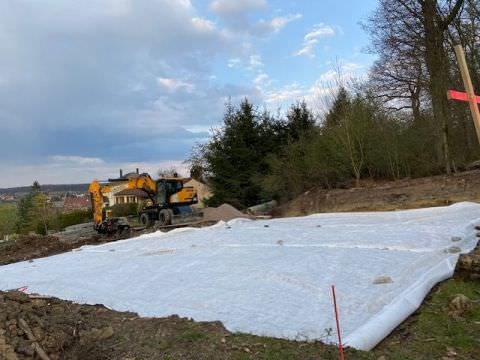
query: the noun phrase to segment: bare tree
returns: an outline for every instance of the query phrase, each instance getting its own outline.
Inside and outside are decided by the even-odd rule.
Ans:
[[[428,91],[431,108],[435,122],[436,154],[438,162],[444,164],[446,173],[451,174],[451,164],[449,144],[449,125],[451,120],[450,107],[445,95],[449,87],[451,64],[449,60],[447,45],[449,29],[458,18],[462,11],[465,0],[380,0],[378,9],[370,19],[366,26],[372,35],[373,44],[372,49],[380,55],[380,59],[376,64],[372,73],[372,83],[380,90],[378,95],[393,104],[396,109],[411,108],[415,119],[420,119],[420,109],[423,90]]]

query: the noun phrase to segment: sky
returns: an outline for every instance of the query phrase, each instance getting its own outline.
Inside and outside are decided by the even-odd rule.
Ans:
[[[0,188],[29,185],[36,179],[42,184],[83,183],[116,176],[121,167],[126,173],[137,168],[155,175],[158,169],[176,168],[187,175],[184,160],[188,158],[193,144],[207,141],[211,129],[220,126],[226,101],[236,104],[246,97],[262,110],[283,111],[296,100],[306,100],[316,112],[321,110],[322,99],[337,76],[364,76],[375,58],[364,52],[370,41],[360,24],[375,8],[377,0],[323,0],[319,1],[243,0],[2,0],[0,4],[0,149]]]

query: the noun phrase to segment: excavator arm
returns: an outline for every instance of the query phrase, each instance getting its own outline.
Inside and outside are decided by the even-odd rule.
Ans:
[[[157,192],[157,184],[149,175],[145,175],[143,174],[136,178],[129,179],[128,182],[127,188],[130,189],[139,189],[143,190],[151,197],[155,196]]]
[[[94,180],[89,186],[89,192],[91,196],[91,201],[94,221],[95,225],[100,224],[103,220],[102,212],[103,210],[103,200],[102,187],[98,181]]]

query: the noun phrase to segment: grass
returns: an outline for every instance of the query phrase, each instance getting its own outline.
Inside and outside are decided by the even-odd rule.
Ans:
[[[449,351],[457,352],[456,359],[480,359],[480,302],[474,302],[480,298],[480,282],[476,281],[456,279],[451,279],[436,287],[431,295],[418,311],[381,343],[374,352],[378,355],[384,355],[389,359],[440,359],[447,356]],[[462,294],[474,301],[468,311],[460,317],[456,317],[446,314],[449,301],[455,294]]]
[[[355,360],[377,360],[383,356],[389,360],[448,359],[465,360],[480,359],[480,302],[476,302],[480,297],[480,282],[453,278],[436,286],[420,309],[402,324],[389,336],[372,351],[367,352],[348,349],[345,358]],[[224,358],[242,360],[252,359],[273,360],[316,359],[338,359],[338,352],[336,346],[326,346],[318,342],[300,342],[242,334],[230,334],[221,341],[217,334],[203,330],[196,322],[176,333],[175,341],[169,343],[169,347],[162,349],[170,355],[171,359],[194,358],[179,351],[183,344],[190,343],[193,351],[198,350],[198,359],[209,358],[217,359]],[[455,317],[448,315],[446,309],[452,296],[462,294],[473,300],[470,309],[460,317]],[[215,347],[220,352],[217,357],[205,350],[210,347]],[[449,354],[457,354],[448,358]]]
[[[193,342],[198,341],[204,339],[208,335],[204,334],[200,329],[191,328],[193,329],[189,329],[177,337],[177,341],[184,342]]]

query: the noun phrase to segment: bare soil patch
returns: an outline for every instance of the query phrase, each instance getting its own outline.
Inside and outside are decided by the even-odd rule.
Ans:
[[[313,189],[304,193],[295,199],[275,209],[274,216],[300,216],[314,213],[329,212],[374,211],[384,211],[449,205],[456,202],[467,201],[475,201],[480,202],[480,169],[449,176],[439,176],[415,179],[410,179],[388,182],[378,182],[364,181],[361,188],[325,190],[327,189]]]
[[[20,292],[0,292],[0,360],[32,359],[35,355],[34,345],[20,325],[21,320],[25,322],[31,330],[36,343],[52,360],[61,359],[93,359],[220,359],[337,359],[336,347],[324,345],[318,342],[308,343],[266,338],[255,336],[229,333],[220,322],[202,323],[175,316],[164,318],[140,318],[132,313],[116,312],[99,305],[81,305],[53,298],[35,298]],[[349,350],[350,358],[361,359],[368,359],[365,354],[354,350]]]
[[[87,244],[94,244],[103,241],[98,237],[94,237],[71,243],[63,242],[54,236],[47,236],[25,235],[26,236],[21,236],[17,239],[0,243],[0,265],[4,265],[15,262],[28,260],[52,255],[62,253]]]

